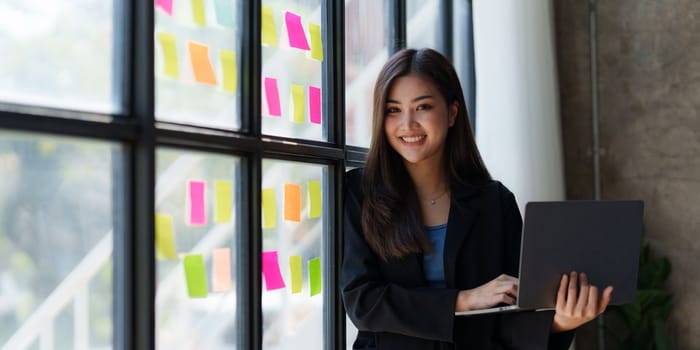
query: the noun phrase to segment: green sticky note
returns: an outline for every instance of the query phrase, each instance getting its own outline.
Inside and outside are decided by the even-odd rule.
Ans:
[[[155,227],[156,235],[155,239],[156,249],[156,255],[157,259],[175,259],[177,258],[174,240],[173,219],[171,215],[156,213],[155,216]]]
[[[261,6],[261,34],[262,44],[269,46],[277,46],[277,33],[274,20],[273,11],[271,7],[265,6]]]
[[[191,255],[186,255],[183,260],[188,294],[190,298],[195,298],[206,297],[208,294],[206,274],[203,258],[201,254],[193,254]]]
[[[163,71],[164,75],[173,78],[178,78],[179,72],[178,68],[178,64],[176,44],[176,39],[174,35],[169,33],[159,32],[157,34],[157,38],[160,44],[162,49],[163,59]]]
[[[323,49],[321,33],[319,24],[309,23],[309,27],[311,51],[311,58],[319,61],[323,61]]]
[[[206,20],[205,13],[204,0],[192,0],[193,19],[195,23],[201,26],[206,26]]]
[[[291,100],[292,102],[290,108],[291,121],[298,123],[304,123],[304,118],[305,107],[304,105],[305,101],[304,92],[304,86],[300,85],[292,84],[291,87]]]
[[[232,93],[236,93],[237,87],[237,72],[236,57],[235,52],[227,50],[220,50],[220,56],[221,64],[223,75],[223,90]]]
[[[302,257],[297,255],[297,256],[289,256],[289,262],[291,278],[291,285],[292,293],[300,293],[302,290]]]
[[[317,180],[315,181],[311,181],[307,183],[308,200],[309,206],[308,214],[309,218],[320,218],[322,211],[322,203],[321,182]]]
[[[231,181],[221,180],[215,180],[215,223],[226,223],[231,221],[232,211],[232,185]]]
[[[320,258],[313,258],[308,261],[308,268],[310,288],[310,297],[321,293],[322,289],[321,264]]]
[[[262,227],[263,229],[274,228],[276,225],[276,206],[275,189],[262,189],[262,208],[263,206],[262,219],[263,220]]]

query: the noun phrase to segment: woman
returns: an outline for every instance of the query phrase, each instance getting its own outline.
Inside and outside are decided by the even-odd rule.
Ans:
[[[575,328],[593,319],[606,308],[613,288],[608,287],[599,300],[597,287],[588,284],[584,274],[562,277],[555,312],[527,312],[466,317],[453,316],[455,312],[515,303],[522,221],[513,194],[500,183],[491,179],[481,159],[469,124],[461,87],[452,65],[436,51],[407,49],[396,53],[383,67],[375,84],[372,140],[365,168],[352,170],[346,174],[344,257],[342,275],[343,299],[348,315],[360,331],[353,348],[369,349],[567,349]]]

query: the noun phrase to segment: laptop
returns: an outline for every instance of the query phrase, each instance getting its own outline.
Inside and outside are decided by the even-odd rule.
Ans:
[[[454,315],[465,316],[492,313],[532,310],[551,310],[555,308],[556,296],[562,275],[571,271],[585,272],[590,283],[598,286],[600,291],[611,284],[614,288],[609,305],[629,304],[635,300],[642,229],[643,201],[558,201],[556,202],[531,202],[526,205],[521,244],[518,293],[515,305],[501,306],[486,309],[458,312]]]

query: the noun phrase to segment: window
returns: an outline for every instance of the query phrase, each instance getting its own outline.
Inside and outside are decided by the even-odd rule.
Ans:
[[[411,8],[405,1],[252,0],[187,0],[123,1],[70,0],[58,4],[13,1],[0,5],[0,41],[6,49],[0,86],[0,218],[0,347],[6,348],[207,349],[333,349],[349,347],[356,331],[343,312],[339,288],[342,247],[342,181],[345,168],[362,166],[369,145],[372,90],[377,72],[390,54],[405,45]],[[430,2],[441,19],[446,0]],[[430,20],[422,29],[427,33],[443,33]]]

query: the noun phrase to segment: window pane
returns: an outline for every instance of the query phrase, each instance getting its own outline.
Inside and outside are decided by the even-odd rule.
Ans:
[[[262,11],[262,79],[261,83],[262,93],[261,109],[262,117],[262,130],[264,134],[318,140],[327,140],[327,124],[328,116],[323,115],[323,103],[321,99],[323,94],[322,77],[323,45],[321,34],[324,24],[321,23],[321,0],[263,0]]]
[[[22,349],[28,346],[45,349],[112,348],[112,324],[113,220],[123,220],[123,214],[114,210],[122,207],[112,193],[120,193],[120,182],[114,183],[115,177],[123,178],[121,148],[115,144],[21,133],[0,132],[0,170],[3,180],[0,184],[0,346],[4,349]]]
[[[119,90],[113,80],[115,61],[113,55],[114,34],[112,1],[83,0],[63,1],[11,0],[0,2],[0,46],[3,52],[0,67],[0,101],[14,103],[109,113],[119,111],[116,94]]]
[[[240,129],[239,103],[240,99],[240,39],[241,35],[240,18],[240,0],[209,0],[175,1],[156,0],[155,5],[155,23],[154,52],[156,100],[156,116],[158,120],[225,129]]]
[[[387,58],[388,53],[387,42],[387,4],[383,1],[349,0],[345,2],[346,19],[345,24],[346,45],[345,49],[346,119],[346,144],[364,147],[369,147],[371,136],[371,122],[373,107],[373,91],[376,78]]]
[[[268,349],[323,349],[323,280],[329,258],[322,254],[323,235],[327,234],[328,188],[328,168],[324,166],[272,160],[263,160],[262,206],[263,248],[262,258],[263,280],[262,306],[263,314],[263,348]]]
[[[233,157],[206,153],[186,152],[170,149],[160,149],[157,153],[156,214],[156,231],[155,236],[157,277],[156,298],[156,339],[158,349],[236,349],[236,312],[235,239],[240,229],[239,186],[241,181],[239,159]]]
[[[437,17],[438,19],[438,10],[439,0],[406,0],[407,32],[407,46],[411,48],[431,48],[436,49],[438,28]]]

